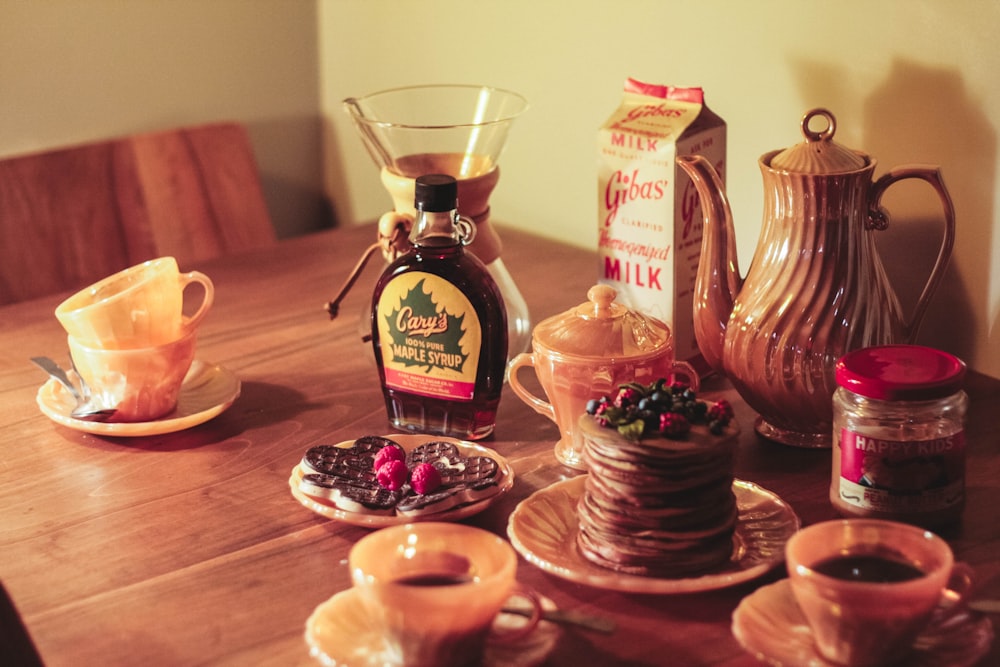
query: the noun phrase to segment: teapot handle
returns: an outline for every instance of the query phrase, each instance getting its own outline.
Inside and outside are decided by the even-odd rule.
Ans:
[[[942,279],[953,250],[955,235],[955,216],[953,202],[944,184],[939,166],[908,165],[894,168],[875,181],[872,189],[867,228],[884,231],[889,225],[889,214],[881,204],[881,199],[889,187],[897,182],[908,179],[917,179],[924,180],[934,188],[941,202],[944,216],[944,229],[941,245],[933,267],[913,311],[911,318],[904,325],[904,340],[909,343],[913,343],[931,297],[939,285]]]

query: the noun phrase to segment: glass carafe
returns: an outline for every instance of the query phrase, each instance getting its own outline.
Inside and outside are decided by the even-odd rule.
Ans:
[[[525,351],[530,343],[531,325],[527,304],[501,258],[501,240],[490,220],[489,198],[499,179],[498,159],[504,147],[511,122],[528,107],[525,98],[515,93],[485,86],[465,85],[422,85],[381,91],[362,97],[345,99],[344,103],[370,154],[381,171],[381,180],[393,200],[394,210],[382,216],[379,225],[379,239],[386,259],[391,260],[408,249],[408,232],[415,213],[413,206],[415,181],[421,175],[436,173],[453,176],[457,180],[459,214],[476,223],[475,239],[468,249],[483,261],[502,293],[507,311],[510,355]]]

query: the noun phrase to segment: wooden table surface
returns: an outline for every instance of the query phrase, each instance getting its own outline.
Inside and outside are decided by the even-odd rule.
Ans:
[[[40,354],[66,360],[66,339],[52,312],[64,294],[0,308],[0,577],[47,665],[312,665],[303,627],[313,608],[350,585],[345,558],[352,544],[369,530],[320,517],[302,506],[289,494],[288,475],[309,447],[389,431],[374,363],[359,336],[359,319],[382,264],[375,260],[342,306],[342,316],[331,323],[323,309],[375,232],[366,225],[283,241],[276,248],[181,268],[207,271],[216,284],[216,301],[200,332],[197,358],[226,366],[242,380],[242,394],[228,412],[183,432],[139,438],[99,437],[56,425],[39,412],[34,397],[46,378],[27,359]],[[547,665],[755,665],[730,633],[731,615],[742,597],[783,576],[782,566],[760,579],[723,590],[677,595],[628,594],[598,589],[557,578],[522,560],[518,578],[563,607],[614,618],[619,628],[612,636],[574,630],[564,631]],[[968,431],[968,506],[960,526],[943,533],[959,557],[976,568],[982,597],[1000,597],[1000,382],[974,374],[967,385],[972,397]],[[725,383],[715,379],[704,390],[733,400],[742,429],[737,475],[781,495],[806,524],[835,517],[828,498],[830,450],[798,450],[762,440],[752,431],[753,414]],[[527,407],[505,386],[495,435],[484,443],[507,457],[517,474],[513,490],[498,503],[466,522],[504,535],[510,511],[534,491],[576,474],[553,459],[556,426]],[[583,302],[597,272],[597,255],[503,228],[504,260],[528,301],[534,323]],[[1000,665],[997,642],[981,665]]]

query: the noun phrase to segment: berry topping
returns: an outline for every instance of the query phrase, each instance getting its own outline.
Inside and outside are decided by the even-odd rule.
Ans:
[[[588,401],[586,411],[601,427],[617,429],[623,437],[633,440],[656,434],[673,439],[684,439],[695,424],[704,424],[713,435],[723,435],[727,426],[734,417],[733,408],[727,400],[718,400],[711,405],[698,399],[695,391],[687,384],[676,382],[668,384],[664,378],[649,385],[634,383],[622,385],[613,396],[606,396]]]
[[[432,492],[441,486],[442,482],[442,478],[440,472],[432,464],[426,463],[420,463],[413,468],[410,481],[411,487],[415,493],[422,495]]]
[[[378,451],[375,456],[373,464],[373,469],[377,471],[386,463],[393,461],[401,461],[405,462],[406,456],[405,450],[400,445],[387,445]]]
[[[734,418],[734,410],[731,404],[727,400],[723,399],[714,403],[708,411],[708,418],[712,420],[719,420],[727,423]]]
[[[409,471],[406,465],[405,461],[395,460],[390,460],[381,465],[376,472],[376,478],[380,486],[392,490],[400,490],[406,483],[409,476]]]
[[[666,412],[659,415],[659,432],[669,438],[681,438],[689,432],[691,428],[691,424],[686,417],[682,414],[674,412]]]
[[[614,400],[615,407],[624,408],[637,404],[642,396],[636,389],[628,385],[623,385],[619,390]]]

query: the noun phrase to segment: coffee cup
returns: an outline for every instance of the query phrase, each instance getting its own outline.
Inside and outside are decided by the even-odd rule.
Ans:
[[[516,355],[508,364],[508,381],[515,394],[535,411],[553,421],[559,428],[560,438],[555,447],[555,456],[563,465],[585,471],[582,437],[578,430],[577,423],[589,400],[613,394],[620,385],[635,382],[649,385],[659,379],[682,377],[696,391],[699,385],[698,375],[689,363],[674,360],[673,335],[665,323],[615,303],[616,291],[608,285],[596,285],[588,291],[588,302],[538,323],[532,334],[532,352]],[[520,379],[519,370],[532,367],[547,400],[536,396]]]
[[[796,533],[786,544],[786,560],[793,594],[812,631],[818,652],[829,662],[850,667],[864,667],[893,663],[904,658],[918,635],[928,626],[935,614],[948,614],[947,609],[959,609],[972,588],[972,570],[967,564],[954,562],[952,551],[945,541],[933,533],[908,524],[882,520],[848,519],[815,524]]]
[[[366,612],[382,637],[385,662],[413,667],[455,667],[480,663],[487,642],[508,642],[522,639],[536,629],[541,613],[541,605],[536,595],[516,582],[517,555],[508,542],[490,532],[461,524],[442,522],[421,522],[383,528],[364,537],[353,546],[349,555],[349,566],[353,583]],[[493,623],[503,605],[513,595],[523,596],[531,602],[534,610],[527,624],[503,632]]]
[[[122,422],[147,422],[162,417],[175,409],[183,381],[194,359],[196,343],[196,330],[191,330],[179,339],[159,346],[125,349],[108,349],[88,346],[72,336],[68,338],[70,353],[76,372],[89,387],[98,404],[117,410],[109,421]]]
[[[214,295],[214,284],[205,274],[195,271],[180,274],[175,257],[162,257],[141,263],[107,277],[69,297],[56,308],[55,315],[68,334],[81,344],[92,348],[119,349],[156,347],[180,339],[193,331],[212,306]],[[193,283],[201,285],[203,292],[201,303],[191,316],[184,315],[184,297],[186,289]]]

